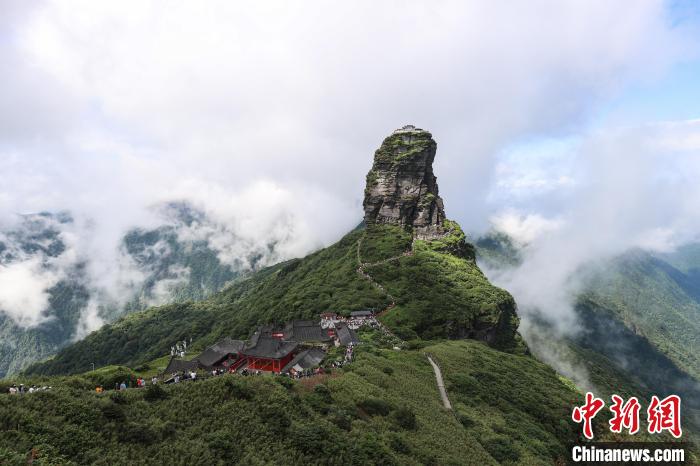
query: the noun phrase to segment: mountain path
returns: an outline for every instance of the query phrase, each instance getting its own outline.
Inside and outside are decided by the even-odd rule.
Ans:
[[[412,256],[415,240],[411,243],[411,250],[395,256],[372,263],[366,263],[362,262],[360,252],[365,233],[357,242],[356,256],[358,265],[357,272],[361,277],[367,280],[374,286],[381,291],[390,299],[391,303],[384,309],[377,314],[377,317],[384,315],[396,305],[394,297],[379,283],[367,272],[366,268],[380,265],[397,260],[403,257]],[[439,367],[431,357],[430,355],[426,354],[428,360],[432,367],[435,374],[437,386],[445,409],[453,411],[451,403],[448,397],[441,371]],[[379,323],[386,332],[395,337],[383,324]]]
[[[434,361],[429,354],[425,354],[432,367],[434,371],[437,383],[438,388],[444,407],[452,412],[452,407],[447,394],[444,384],[441,371],[438,365]]]
[[[360,250],[366,233],[364,233],[357,242],[356,256],[358,265],[357,272],[362,278],[368,281],[373,286],[383,293],[390,300],[390,304],[385,308],[375,315],[378,319],[396,306],[395,298],[387,291],[385,287],[376,281],[369,273],[366,268],[380,265],[406,257],[413,255],[413,245],[415,241],[411,243],[411,250],[405,252],[399,255],[371,263],[362,262]],[[377,321],[384,331],[386,333],[403,342],[403,340],[399,338],[385,326],[377,320]]]

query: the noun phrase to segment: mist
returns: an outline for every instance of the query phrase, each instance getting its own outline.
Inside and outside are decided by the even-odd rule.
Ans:
[[[376,148],[390,131],[409,122],[430,130],[439,143],[435,169],[448,215],[469,230],[482,233],[494,222],[510,225],[529,246],[524,266],[497,281],[515,294],[523,313],[537,306],[564,332],[576,330],[569,299],[578,286],[567,279],[582,262],[640,244],[669,248],[696,231],[691,183],[698,129],[695,122],[657,123],[644,128],[592,127],[601,109],[628,87],[652,82],[697,52],[697,24],[674,19],[669,2],[648,0],[629,5],[606,2],[540,2],[502,6],[489,2],[351,2],[342,4],[279,2],[261,4],[130,2],[108,5],[91,2],[1,2],[5,13],[0,21],[0,66],[13,71],[0,76],[0,223],[7,225],[26,213],[69,211],[76,221],[60,233],[70,240],[70,263],[85,262],[88,283],[102,302],[123,299],[144,278],[119,248],[124,234],[134,228],[152,228],[162,224],[157,207],[172,201],[186,201],[207,214],[208,222],[179,229],[181,239],[207,241],[222,262],[248,269],[250,252],[277,246],[262,259],[262,265],[303,255],[336,240],[360,221],[364,180]],[[32,327],[47,318],[46,291],[71,268],[53,259],[28,257],[0,268],[0,309],[21,326]],[[509,149],[521,142],[549,138],[575,139],[575,150],[552,155],[558,163],[541,165]],[[97,301],[90,301],[75,332],[78,338],[103,324]],[[2,283],[23,283],[22,292],[14,295]],[[38,274],[36,260],[57,262]],[[683,136],[689,146],[669,151]],[[171,280],[186,277],[187,270],[175,270]],[[167,295],[167,281],[158,290]]]
[[[634,248],[659,253],[673,251],[678,247],[700,239],[700,187],[696,181],[700,175],[700,120],[679,122],[667,122],[592,132],[555,149],[556,154],[542,157],[529,168],[544,180],[567,179],[567,183],[547,186],[544,182],[540,191],[523,196],[516,187],[513,204],[517,205],[495,215],[491,219],[493,229],[509,235],[521,250],[521,263],[516,267],[492,270],[485,266],[487,275],[497,284],[510,291],[515,297],[522,320],[520,330],[538,356],[577,381],[579,386],[590,386],[585,367],[574,367],[565,347],[558,347],[553,340],[575,336],[586,329],[587,324],[580,321],[575,310],[577,298],[586,288],[588,274],[597,267],[606,268],[606,262]],[[552,155],[567,163],[553,165],[549,163]],[[544,321],[550,329],[544,334],[539,321]],[[537,202],[538,196],[547,196],[547,203]]]

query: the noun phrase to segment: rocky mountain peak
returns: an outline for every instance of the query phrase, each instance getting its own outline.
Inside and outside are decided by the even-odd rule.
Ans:
[[[375,153],[373,165],[368,174],[364,200],[365,220],[367,224],[379,223],[394,224],[413,229],[414,235],[420,238],[430,238],[442,235],[445,216],[443,202],[438,193],[438,187],[432,166],[436,152],[436,144],[430,132],[411,125],[407,125],[396,130],[384,140],[381,146]]]

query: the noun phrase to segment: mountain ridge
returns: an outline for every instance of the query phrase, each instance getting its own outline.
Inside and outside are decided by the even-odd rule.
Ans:
[[[432,137],[421,130],[422,146],[412,151],[413,139],[400,132],[390,135],[374,157],[393,157],[402,176],[376,176],[384,186],[380,191],[366,190],[366,222],[333,244],[306,256],[276,264],[239,279],[206,300],[160,306],[119,319],[58,353],[53,359],[32,366],[19,378],[26,383],[50,383],[58,388],[19,398],[15,404],[0,401],[0,457],[17,459],[30,448],[62,464],[125,461],[136,463],[155,457],[176,461],[229,462],[287,464],[565,464],[571,445],[581,440],[580,427],[571,420],[571,407],[582,403],[582,395],[573,383],[530,354],[519,334],[515,301],[508,292],[491,284],[476,262],[476,252],[457,223],[446,219],[431,168]],[[359,327],[360,345],[353,349],[351,362],[338,366],[345,349],[329,348],[322,366],[328,372],[301,380],[271,375],[245,377],[236,373],[211,377],[207,380],[107,393],[94,393],[95,383],[110,387],[121,381],[163,373],[173,342],[189,340],[188,351],[197,352],[223,338],[246,338],[255,327],[298,319],[319,319],[319,314],[330,311],[344,315],[368,308],[380,313],[379,320],[404,342],[398,347],[379,328]],[[444,409],[426,353],[439,365],[453,410]],[[596,423],[596,439],[621,440],[607,432],[608,413],[601,413]],[[616,376],[613,362],[600,359],[602,381]],[[628,393],[641,396],[637,386],[619,377]],[[413,179],[419,188],[403,191],[402,180]],[[33,429],[12,426],[14,419],[25,419]],[[90,362],[98,364],[96,371],[84,372]],[[634,440],[648,439],[642,432]],[[507,256],[507,246],[497,256]],[[181,416],[192,422],[176,422]]]
[[[375,154],[365,193],[365,225],[347,234],[335,244],[307,256],[270,267],[234,284],[203,302],[162,307],[121,320],[99,331],[60,353],[53,359],[29,368],[27,373],[55,374],[76,371],[90,360],[99,364],[137,364],[162,354],[177,340],[193,338],[196,345],[205,346],[222,337],[245,338],[259,325],[278,324],[294,319],[310,319],[328,311],[346,314],[351,311],[369,308],[383,311],[395,300],[395,306],[381,318],[391,330],[404,339],[476,338],[513,351],[524,351],[524,344],[517,334],[518,319],[514,300],[508,293],[490,284],[475,262],[473,248],[457,223],[445,219],[441,200],[437,195],[437,182],[432,170],[436,144],[428,131],[406,127],[387,137]],[[372,268],[372,278],[383,286],[379,290],[358,273],[358,253],[362,261],[375,262],[396,257]],[[384,174],[372,181],[372,174],[382,170]],[[393,166],[394,176],[385,172]]]

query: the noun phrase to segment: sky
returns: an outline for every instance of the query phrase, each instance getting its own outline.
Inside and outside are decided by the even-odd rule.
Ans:
[[[525,265],[501,283],[513,292],[521,308],[544,307],[561,326],[571,328],[567,279],[583,262],[638,246],[666,250],[697,236],[700,135],[700,15],[694,2],[544,1],[505,3],[489,1],[284,2],[74,1],[0,1],[0,227],[10,228],[21,213],[70,210],[81,225],[70,232],[75,260],[90,257],[95,285],[114,290],[123,280],[118,244],[127,229],[158,224],[153,207],[172,200],[186,200],[206,212],[221,229],[214,243],[224,261],[245,253],[234,242],[259,246],[272,239],[280,243],[279,259],[303,255],[336,240],[361,220],[364,179],[382,139],[394,129],[409,123],[431,130],[438,144],[435,170],[448,216],[476,235],[497,227],[530,247]],[[46,299],[24,304],[20,296],[44,291],[61,276],[59,263],[41,280],[30,257],[18,265],[0,265],[0,283],[13,283],[13,293],[0,291],[0,309],[25,326],[37,324]]]

